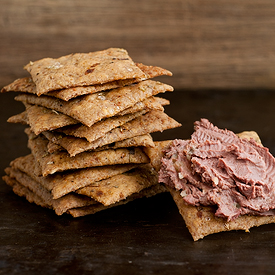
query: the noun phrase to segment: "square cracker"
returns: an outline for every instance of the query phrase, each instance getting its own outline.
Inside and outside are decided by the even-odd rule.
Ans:
[[[85,168],[101,166],[118,164],[141,163],[148,163],[150,158],[146,155],[141,148],[133,148],[109,149],[100,151],[92,152],[84,152],[75,156],[71,158],[67,152],[59,151],[49,154],[47,148],[48,140],[39,135],[40,136],[36,136],[30,133],[29,135],[28,144],[29,148],[30,148],[35,159],[38,163],[40,169],[37,169],[36,174],[45,176],[59,172],[68,170]]]
[[[163,105],[169,104],[169,100],[168,102],[164,99],[156,97],[151,97],[141,102],[139,102],[133,106],[124,111],[124,114],[120,113],[116,116],[105,119],[98,122],[89,127],[80,124],[68,127],[61,128],[56,130],[68,135],[70,135],[81,138],[84,138],[91,142],[103,136],[108,132],[113,129],[129,121],[146,112],[151,110],[155,110],[164,111]]]
[[[15,100],[30,104],[39,105],[65,114],[75,119],[89,127],[102,119],[114,116],[137,103],[147,98],[155,95],[159,93],[163,93],[167,91],[174,91],[172,86],[151,80],[146,80],[131,86],[127,86],[109,91],[87,95],[80,98],[73,99],[67,102],[56,98],[45,96],[38,96],[30,94],[21,94],[15,97]]]
[[[55,110],[49,109],[41,106],[35,105],[29,105],[26,110],[28,119],[28,124],[29,124],[32,131],[37,135],[44,131],[48,131],[63,127],[70,125],[74,125],[79,123],[78,121],[64,114],[56,112]]]
[[[92,184],[83,188],[77,190],[77,193],[90,197],[106,206],[113,204],[121,200],[123,200],[134,193],[137,193],[144,189],[154,185],[158,184],[158,180],[157,173],[151,165],[148,164],[139,166],[134,169],[129,171],[98,182]]]
[[[146,76],[142,70],[135,64],[129,56],[126,50],[117,48],[111,48],[106,50],[87,53],[79,53],[67,55],[56,59],[52,58],[46,58],[32,62],[31,62],[24,67],[30,74],[36,86],[36,92],[38,96],[54,90],[82,86],[88,86],[97,84],[101,84],[123,79],[141,78],[145,78]]]
[[[251,227],[259,226],[264,224],[275,223],[275,216],[254,216],[244,215],[237,218],[229,222],[228,223],[226,219],[215,217],[215,208],[210,206],[201,206],[197,207],[188,205],[184,202],[181,196],[179,191],[167,187],[171,194],[182,216],[189,231],[192,236],[194,241],[201,239],[208,235],[215,233],[226,231],[237,230],[245,230],[247,233]]]
[[[197,207],[189,205],[185,203],[180,194],[180,192],[170,187],[166,187],[171,194],[183,218],[190,233],[195,241],[201,239],[210,234],[216,233],[224,231],[235,230],[243,230],[248,231],[252,227],[275,222],[275,216],[254,216],[244,215],[239,217],[234,220],[229,222],[225,219],[221,218],[215,216],[215,211],[214,207],[208,206],[201,206]],[[172,142],[172,140],[168,140],[166,141],[160,141],[154,142],[156,147],[150,148],[146,148],[146,152],[150,159],[151,165],[159,172],[161,164],[161,159],[165,150],[168,149]],[[256,132],[252,131],[246,131],[241,133],[237,134],[240,138],[244,138],[248,139],[253,138],[257,143],[261,144],[260,138]]]
[[[37,164],[32,154],[17,158],[10,163],[10,166],[15,169],[19,170],[25,173],[42,186],[52,194],[53,199],[57,199],[69,193],[94,183],[125,172],[130,170],[136,167],[138,165],[133,164],[117,165],[105,166],[82,169],[79,169],[75,171],[69,171],[61,173],[58,173],[44,177],[38,176],[35,173],[36,168]]]
[[[163,131],[168,129],[175,128],[182,125],[173,119],[163,112],[159,111],[151,111],[132,120],[108,132],[102,137],[92,142],[88,142],[86,139],[78,138],[71,136],[64,136],[57,134],[55,139],[56,143],[63,147],[69,153],[71,157],[83,152],[96,149],[105,145],[142,135],[159,131]],[[54,133],[47,133],[52,135]]]
[[[78,96],[89,94],[112,89],[129,85],[139,82],[143,80],[152,78],[163,75],[172,75],[171,72],[162,68],[154,66],[147,66],[141,63],[136,63],[137,66],[145,73],[146,77],[144,78],[140,78],[126,79],[118,80],[102,84],[98,84],[91,86],[83,86],[65,89],[54,91],[49,92],[44,95],[46,95],[58,98],[67,101]],[[33,94],[37,94],[36,90],[36,86],[31,77],[27,77],[23,78],[17,79],[16,80],[2,89],[1,92],[8,92],[12,91],[17,92],[24,92]]]
[[[57,215],[61,215],[71,208],[81,207],[90,205],[95,204],[94,200],[86,196],[82,196],[74,193],[71,193],[62,197],[58,199],[53,199],[51,193],[47,190],[41,185],[32,178],[19,170],[9,167],[5,171],[10,178],[14,178],[18,183],[28,189],[39,197],[48,205],[53,209]]]

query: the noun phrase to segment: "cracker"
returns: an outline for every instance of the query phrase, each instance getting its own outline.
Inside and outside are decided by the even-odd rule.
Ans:
[[[56,143],[63,147],[71,156],[75,156],[80,153],[98,148],[108,144],[131,138],[132,137],[138,136],[159,131],[163,131],[168,129],[175,128],[181,126],[180,124],[163,112],[159,111],[151,111],[128,122],[112,130],[107,133],[102,137],[92,142],[88,142],[86,139],[76,138],[72,136],[64,136],[57,134],[55,138]],[[44,133],[49,135],[49,134],[53,135],[53,133]]]
[[[180,194],[180,192],[170,188],[168,188],[184,220],[189,231],[192,236],[194,241],[201,239],[208,235],[215,233],[226,231],[237,230],[245,230],[247,233],[251,227],[259,226],[264,224],[275,223],[275,216],[254,216],[244,215],[237,218],[229,222],[225,219],[216,217],[214,213],[215,213],[215,208],[208,206],[201,206],[197,207],[188,205],[184,202]]]
[[[159,171],[161,166],[161,158],[162,160],[164,150],[168,149],[170,146],[172,142],[172,140],[166,140],[162,141],[154,141],[154,147],[148,147],[144,148],[145,153],[147,154],[150,160],[151,165],[153,166],[156,171]]]
[[[37,204],[38,205],[47,208],[51,208],[44,200],[27,188],[19,183],[16,179],[12,178],[7,175],[6,175],[1,178],[8,184],[6,185],[8,185],[12,187],[13,192],[17,195],[21,197],[25,197],[26,198],[28,202]]]
[[[8,118],[7,122],[12,123],[17,123],[25,125],[28,125],[29,121],[28,120],[28,116],[27,111],[24,111],[16,115],[14,115],[9,118]]]
[[[150,134],[144,134],[146,135],[142,135],[134,137],[129,138],[124,140],[111,143],[97,148],[92,151],[98,151],[110,149],[126,148],[131,147],[153,147],[154,143],[152,138]],[[43,132],[44,135],[49,141],[47,148],[48,153],[52,153],[56,151],[62,151],[66,150],[60,145],[53,142],[58,142],[58,141],[55,136],[50,132]]]
[[[77,190],[77,193],[90,197],[106,206],[113,204],[121,200],[125,199],[133,193],[137,193],[144,189],[156,184],[158,184],[158,179],[156,171],[152,167],[151,165],[147,164],[148,165],[143,165],[125,173],[117,175],[107,179],[97,182],[83,188]]]
[[[6,170],[8,175],[16,180],[17,182],[30,190],[39,197],[54,210],[57,215],[61,215],[71,208],[81,207],[90,205],[95,204],[94,200],[86,196],[83,196],[73,193],[66,195],[58,199],[53,199],[51,193],[29,176],[17,169],[12,168],[8,170]]]
[[[198,207],[189,205],[185,203],[180,194],[180,191],[167,187],[168,190],[171,194],[178,208],[180,213],[183,218],[190,233],[195,241],[201,239],[210,234],[216,233],[224,231],[235,230],[242,230],[249,231],[249,228],[275,222],[275,216],[253,216],[245,215],[241,216],[234,220],[229,222],[225,219],[221,218],[215,216],[215,211],[214,207],[208,206],[200,206]],[[158,171],[159,171],[164,150],[168,149],[172,142],[170,139],[165,141],[154,142],[156,147],[150,148],[146,148],[146,152],[150,159],[152,166]],[[253,138],[257,143],[261,144],[260,138],[256,132],[252,131],[246,131],[241,133],[237,134],[240,138]]]
[[[64,133],[65,135],[69,135],[80,138],[85,138],[88,142],[92,142],[99,138],[103,137],[104,135],[113,129],[122,125],[129,121],[130,121],[143,114],[147,111],[145,110],[129,114],[122,116],[118,116],[110,118],[100,121],[96,123],[90,127],[88,127],[84,125],[78,125],[70,127],[68,127],[64,129],[60,129],[60,132]]]
[[[155,110],[164,111],[162,106],[170,103],[165,99],[160,98],[156,97],[151,97],[141,102],[139,102],[133,106],[124,111],[124,114],[120,113],[116,116],[102,120],[94,124],[90,127],[80,124],[56,130],[68,135],[72,135],[76,137],[84,138],[91,142],[103,136],[112,129],[117,127],[121,125],[150,110]]]
[[[32,62],[31,62],[24,67],[30,74],[36,86],[36,91],[37,95],[41,95],[50,91],[73,87],[86,86],[101,84],[123,79],[142,78],[146,77],[143,71],[139,69],[129,56],[126,50],[117,48],[111,48],[106,50],[87,53],[79,53],[67,55],[56,59],[50,58],[46,58]]]
[[[78,96],[84,95],[112,89],[129,85],[146,79],[153,78],[158,76],[165,75],[171,76],[172,74],[171,72],[165,69],[155,66],[148,66],[141,63],[136,63],[137,67],[141,69],[144,73],[145,77],[140,78],[126,79],[118,80],[102,84],[92,85],[94,86],[88,86],[69,88],[56,91],[52,91],[45,94],[46,95],[51,96],[67,101]],[[31,77],[21,78],[16,80],[12,83],[4,87],[0,92],[12,92],[10,91],[19,92],[24,92],[34,94],[36,94],[36,86]]]
[[[57,129],[58,128],[79,123],[79,122],[72,118],[64,114],[56,112],[55,110],[50,109],[40,106],[34,105],[30,105],[26,110],[28,118],[28,123],[30,126],[32,131],[37,135],[44,131],[53,130]]]
[[[136,167],[136,164],[116,165],[107,166],[88,168],[84,169],[80,169],[76,171],[70,171],[62,173],[58,173],[45,177],[37,176],[34,172],[36,169],[36,163],[34,158],[32,154],[17,158],[11,162],[10,166],[21,171],[25,173],[41,185],[47,190],[51,192],[53,199],[57,199],[71,192],[73,192],[80,188],[82,188],[95,182],[109,178],[116,175],[121,174],[132,169]]]
[[[44,176],[58,172],[74,169],[93,167],[99,166],[119,164],[140,163],[148,163],[149,159],[147,155],[143,151],[141,148],[131,148],[111,149],[94,152],[84,152],[74,157],[70,157],[67,152],[60,151],[50,154],[47,152],[47,148],[48,140],[40,136],[36,136],[26,130],[29,137],[28,141],[28,145],[32,152],[36,160],[39,164],[41,171],[37,171],[35,172]]]
[[[131,195],[124,200],[122,200],[114,204],[113,204],[106,206],[103,205],[98,203],[98,204],[90,206],[71,209],[70,208],[67,212],[73,216],[74,217],[79,217],[87,215],[94,214],[98,212],[112,207],[117,206],[123,205],[137,199],[146,198],[148,198],[167,191],[166,187],[160,184],[157,184],[142,190],[138,193],[135,193]]]
[[[134,85],[124,87],[105,92],[87,95],[80,98],[73,99],[67,102],[52,97],[44,96],[38,96],[30,94],[21,94],[15,97],[15,100],[21,101],[30,104],[39,105],[67,115],[75,119],[89,127],[95,123],[105,118],[114,116],[126,109],[143,100],[154,95],[168,91],[174,91],[171,86],[150,80],[146,80]]]

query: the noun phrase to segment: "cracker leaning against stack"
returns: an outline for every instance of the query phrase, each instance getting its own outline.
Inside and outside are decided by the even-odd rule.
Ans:
[[[137,198],[152,196],[166,190],[158,181],[157,173],[149,163],[149,159],[143,149],[155,146],[150,133],[181,126],[166,114],[163,106],[170,104],[167,100],[157,96],[161,93],[174,91],[171,86],[151,79],[163,75],[172,75],[168,70],[153,66],[147,66],[133,61],[125,49],[111,48],[106,50],[96,52],[72,54],[55,59],[47,58],[32,62],[24,67],[30,73],[30,77],[22,78],[3,88],[2,92],[20,92],[14,99],[22,102],[26,108],[24,112],[7,119],[12,123],[21,123],[26,125],[25,131],[28,136],[28,145],[32,154],[14,159],[5,170],[6,174],[3,178],[8,185],[12,186],[13,190],[17,195],[26,197],[28,201],[53,209],[58,215],[68,213],[75,217],[94,213],[107,208],[126,203]]]

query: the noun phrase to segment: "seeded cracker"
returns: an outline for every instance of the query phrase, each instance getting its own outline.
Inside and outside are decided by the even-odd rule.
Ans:
[[[267,216],[254,216],[244,215],[239,217],[234,220],[229,222],[225,219],[219,218],[215,216],[215,209],[209,206],[201,206],[197,207],[186,204],[181,197],[180,192],[171,188],[167,187],[168,190],[171,194],[183,218],[190,233],[195,241],[201,239],[210,234],[216,233],[224,231],[237,230],[244,230],[248,232],[251,227],[252,227],[275,222],[275,217]],[[152,166],[159,172],[160,167],[161,159],[163,155],[163,151],[169,147],[172,141],[161,141],[159,142],[155,142],[155,147],[151,148],[146,148],[146,151],[151,161]],[[246,131],[248,132],[243,132],[237,135],[241,138],[254,138],[256,142],[260,143],[260,139],[256,132],[252,131]]]
[[[146,76],[141,78],[126,79],[118,80],[111,82],[90,86],[86,86],[70,88],[60,90],[56,91],[52,91],[45,94],[46,95],[58,98],[67,101],[78,96],[84,95],[112,89],[129,85],[139,82],[146,79],[152,78],[163,75],[167,75],[171,76],[172,74],[171,72],[162,68],[155,66],[148,66],[140,63],[136,63],[137,67],[143,71]],[[17,92],[24,92],[28,93],[37,94],[36,90],[36,86],[31,77],[21,78],[16,80],[12,83],[4,87],[0,92],[8,92],[12,91]]]
[[[56,143],[66,149],[70,156],[74,156],[85,151],[97,149],[99,147],[133,137],[143,135],[147,133],[151,133],[165,130],[182,126],[163,112],[159,111],[151,111],[130,121],[112,130],[107,133],[102,137],[92,142],[89,142],[84,139],[78,138],[71,136],[63,136],[59,134],[56,135],[55,138]],[[49,133],[52,135],[54,133]]]
[[[67,211],[67,210],[72,208],[81,207],[94,204],[95,202],[94,200],[86,196],[83,196],[73,193],[66,195],[58,199],[54,200],[50,192],[26,174],[16,169],[11,168],[5,171],[10,177],[15,179],[19,184],[27,188],[41,198],[47,204],[54,209],[57,215],[61,215]]]
[[[38,175],[42,174],[44,176],[58,172],[74,169],[93,167],[99,166],[119,164],[140,163],[148,163],[149,160],[146,154],[139,148],[123,149],[125,148],[117,149],[112,149],[104,150],[96,152],[84,152],[74,157],[70,157],[68,153],[63,151],[51,153],[50,155],[47,151],[47,145],[48,141],[44,138],[40,136],[33,137],[29,135],[28,145],[32,152],[36,160],[39,164],[41,170],[35,172],[39,174]]]
[[[85,54],[72,54],[55,59],[47,58],[32,62],[24,67],[30,73],[30,77],[18,79],[3,88],[1,92],[19,92],[15,99],[22,102],[25,106],[26,110],[20,114],[10,117],[8,121],[14,123],[19,123],[30,126],[24,130],[28,136],[28,145],[32,154],[15,159],[6,170],[6,174],[3,178],[13,189],[14,193],[24,197],[29,201],[54,210],[57,215],[67,213],[75,217],[91,214],[111,207],[121,205],[138,198],[149,197],[167,191],[166,187],[158,183],[157,174],[149,163],[149,158],[143,149],[155,146],[150,133],[180,126],[178,123],[164,113],[164,106],[170,104],[168,100],[155,96],[161,93],[173,91],[173,87],[150,79],[162,75],[173,75],[170,71],[154,66],[149,66],[139,63],[134,63],[125,49],[110,48],[106,50]]]
[[[76,171],[69,171],[62,173],[58,173],[44,177],[38,176],[34,173],[37,164],[32,154],[22,157],[16,159],[11,162],[11,167],[25,173],[51,193],[53,197],[53,199],[57,199],[69,193],[94,183],[128,171],[138,166],[134,164],[120,165],[116,165],[96,167],[84,169],[80,169]]]
[[[147,76],[134,63],[129,56],[126,50],[122,49],[111,48],[103,51],[87,53],[80,53],[72,54],[55,59],[51,58],[46,58],[30,63],[24,67],[30,74],[36,86],[36,91],[37,95],[41,95],[50,91],[73,87],[86,86],[101,84],[123,79],[144,78]]]
[[[80,99],[76,98],[67,102],[54,98],[46,96],[39,96],[28,94],[21,94],[15,97],[15,100],[24,102],[25,103],[39,105],[68,115],[89,127],[102,119],[116,115],[124,110],[145,99],[154,95],[168,91],[174,91],[171,86],[150,80],[146,80],[137,84],[116,89],[106,92],[99,93],[84,96]]]
[[[158,184],[158,180],[156,171],[148,164],[146,165],[137,167],[135,169],[122,174],[117,175],[105,180],[99,181],[101,182],[96,182],[90,185],[80,189],[76,192],[79,194],[85,195],[92,198],[106,206],[113,204],[119,201],[124,199],[134,193],[137,193],[144,189],[156,184]]]

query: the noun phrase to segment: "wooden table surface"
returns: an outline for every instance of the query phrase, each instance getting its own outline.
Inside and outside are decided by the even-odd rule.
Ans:
[[[137,200],[126,205],[100,212],[94,215],[74,219],[69,216],[58,216],[51,211],[29,203],[13,194],[10,188],[1,180],[0,189],[0,274],[222,274],[274,274],[275,266],[275,223],[251,229],[249,234],[243,231],[225,232],[208,236],[196,242],[193,241],[169,193],[158,195],[152,198]],[[193,130],[193,122],[203,117],[207,118],[217,126],[239,132],[243,130],[257,130],[264,145],[270,148],[271,152],[275,155],[275,118],[274,114],[275,92],[262,90],[246,91],[187,91],[175,90],[175,92],[164,95],[171,100],[171,105],[166,107],[166,112],[184,125],[180,128],[153,135],[155,140],[161,140],[173,138],[189,138]],[[10,161],[29,152],[26,146],[28,140],[23,132],[24,126],[5,123],[8,117],[24,109],[19,102],[13,100],[14,94],[1,94],[0,107],[1,116],[0,149],[0,174],[8,166]]]

